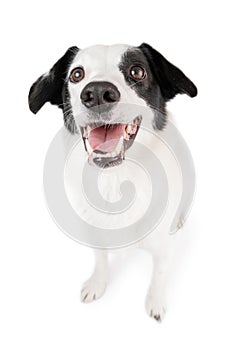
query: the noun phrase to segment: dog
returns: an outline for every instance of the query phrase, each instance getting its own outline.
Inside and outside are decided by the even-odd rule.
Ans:
[[[134,147],[135,138],[141,137],[141,129],[142,119],[146,118],[150,120],[152,129],[160,133],[166,128],[168,117],[165,104],[179,94],[185,94],[194,98],[197,94],[197,88],[193,83],[184,73],[148,44],[144,43],[137,47],[126,45],[114,45],[110,46],[98,45],[81,50],[77,47],[71,47],[66,52],[53,66],[48,73],[43,75],[31,86],[29,94],[29,108],[35,115],[47,101],[63,110],[64,124],[69,135],[79,134],[82,138],[82,146],[90,164],[94,167],[99,167],[103,169],[103,173],[108,175],[102,190],[109,197],[115,197],[114,188],[110,183],[117,171],[124,165],[126,152]],[[169,262],[172,252],[172,237],[169,233],[172,222],[179,204],[182,192],[180,173],[173,156],[163,146],[159,151],[160,157],[165,166],[168,179],[169,193],[169,203],[164,217],[155,229],[135,245],[144,249],[152,254],[153,262],[153,272],[145,303],[147,313],[158,321],[162,321],[165,315],[165,279]],[[90,302],[102,296],[107,286],[109,272],[108,250],[95,249],[95,268],[91,278],[84,283],[81,293],[83,302]],[[147,112],[142,114],[138,111],[134,114],[134,109],[128,106],[142,107]],[[153,142],[149,147],[154,147],[154,140],[150,141],[142,137],[142,143]],[[90,215],[88,219],[94,221],[94,217]]]

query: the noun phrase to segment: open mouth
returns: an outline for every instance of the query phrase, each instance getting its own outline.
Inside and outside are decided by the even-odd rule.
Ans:
[[[90,164],[94,164],[102,168],[105,168],[115,166],[121,164],[123,160],[125,155],[125,151],[131,147],[139,129],[141,122],[142,118],[139,116],[135,118],[134,117],[133,121],[127,124],[116,123],[114,124],[98,123],[94,123],[90,124],[85,127],[81,128],[82,132],[82,136],[84,141],[85,148],[89,156],[89,160]]]

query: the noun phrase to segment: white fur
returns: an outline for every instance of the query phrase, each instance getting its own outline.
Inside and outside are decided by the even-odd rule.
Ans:
[[[162,220],[153,232],[141,241],[134,245],[135,247],[147,250],[152,256],[153,260],[153,270],[152,279],[146,299],[146,309],[148,314],[158,320],[162,320],[165,314],[164,297],[165,281],[165,277],[169,260],[172,252],[173,236],[169,235],[170,228],[181,198],[182,192],[182,179],[180,170],[176,160],[169,148],[150,134],[143,133],[140,128],[138,136],[138,141],[151,148],[160,159],[166,173],[168,179],[169,191],[169,200],[166,212]],[[113,228],[121,227],[135,221],[144,214],[150,195],[146,187],[146,182],[141,182],[145,177],[140,175],[140,180],[136,187],[137,196],[141,196],[142,200],[135,200],[134,210],[128,211],[123,215],[112,215],[105,213],[98,214],[86,201],[82,195],[81,173],[82,163],[87,160],[83,156],[81,144],[79,144],[69,158],[65,171],[65,185],[67,194],[72,206],[82,218],[93,225],[100,227]],[[102,296],[108,281],[108,251],[100,250],[95,250],[96,260],[96,265],[93,274],[89,280],[85,282],[82,291],[82,301],[89,302]],[[102,172],[99,183],[99,187],[100,193],[104,194],[104,197],[112,201],[119,199],[119,187],[127,169],[131,171],[132,180],[139,178],[139,171],[138,167],[130,167],[124,164],[121,166],[107,169]],[[109,175],[112,181],[109,181]]]
[[[166,172],[169,188],[169,202],[164,217],[155,230],[134,246],[147,250],[153,257],[153,273],[146,300],[146,310],[149,315],[159,321],[163,320],[165,313],[165,304],[164,300],[165,286],[165,278],[169,259],[171,255],[173,237],[168,234],[182,194],[182,178],[177,162],[169,148],[149,133],[144,132],[140,129],[137,138],[139,142],[150,148],[160,160]],[[81,170],[80,158],[76,156],[76,148],[69,159],[65,173],[65,181],[67,194],[72,205],[79,215],[92,224],[120,227],[125,219],[127,223],[137,220],[146,209],[144,205],[149,202],[149,191],[146,191],[146,182],[143,175],[139,176],[139,169],[123,162],[121,166],[110,169],[104,170],[99,186],[100,190],[104,197],[111,201],[119,200],[119,186],[126,175],[133,183],[138,178],[138,186],[137,193],[142,199],[137,201],[133,211],[128,212],[127,216],[116,215],[114,219],[112,215],[105,213],[102,222],[98,217],[91,206],[87,206],[81,196],[81,186],[79,174]],[[128,47],[123,45],[108,46],[95,46],[79,52],[70,67],[69,72],[75,67],[83,66],[85,71],[85,78],[78,84],[69,85],[73,113],[77,124],[83,126],[88,121],[84,115],[85,108],[81,103],[79,96],[85,85],[92,81],[101,80],[106,80],[116,85],[121,94],[121,102],[114,112],[114,118],[118,118],[121,113],[121,104],[135,104],[139,106],[146,106],[145,101],[137,96],[134,90],[127,85],[122,74],[118,68],[121,57]],[[108,280],[108,251],[96,250],[96,265],[92,276],[85,283],[82,290],[82,302],[89,302],[98,298],[104,293]],[[131,120],[136,116],[131,113],[124,117]],[[83,148],[78,148],[79,154],[83,152]]]

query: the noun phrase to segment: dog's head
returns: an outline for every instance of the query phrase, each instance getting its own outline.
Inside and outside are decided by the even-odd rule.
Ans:
[[[153,127],[161,130],[166,125],[166,116],[165,103],[176,95],[184,93],[192,97],[197,96],[197,90],[194,84],[186,77],[182,71],[168,61],[158,52],[146,43],[138,47],[123,45],[104,46],[100,45],[81,50],[76,47],[69,48],[63,57],[58,60],[48,73],[41,76],[32,86],[29,93],[29,105],[32,112],[36,114],[47,101],[63,109],[65,127],[72,133],[81,133],[84,141],[85,148],[92,162],[101,167],[107,167],[120,164],[124,158],[124,153],[133,143],[141,124],[143,115],[138,110],[138,106],[150,107]]]

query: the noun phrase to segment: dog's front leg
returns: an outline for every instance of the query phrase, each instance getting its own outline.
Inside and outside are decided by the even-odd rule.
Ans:
[[[94,301],[102,296],[106,288],[108,282],[109,274],[108,255],[107,251],[99,250],[95,250],[95,266],[94,271],[92,275],[83,285],[81,292],[81,298],[82,302],[86,302],[85,303]]]
[[[166,275],[168,270],[169,262],[173,251],[172,238],[168,233],[164,235],[164,238],[160,242],[161,244],[151,248],[153,249],[148,249],[152,255],[153,263],[153,267],[152,276],[145,303],[146,310],[149,316],[152,317],[158,321],[161,322],[165,316],[165,293]]]
[[[153,269],[151,282],[149,288],[146,299],[145,307],[147,312],[149,316],[154,318],[158,321],[162,321],[165,315],[165,295],[164,295],[166,271],[167,269],[167,264],[162,261],[158,256],[153,256]]]

